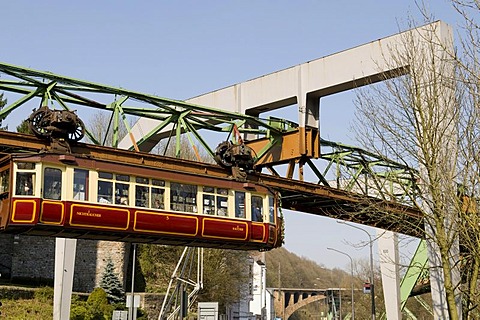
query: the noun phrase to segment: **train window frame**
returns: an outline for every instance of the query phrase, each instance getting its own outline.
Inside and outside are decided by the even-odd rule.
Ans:
[[[55,167],[51,166],[43,166],[42,171],[42,198],[50,200],[62,200],[63,196],[63,180],[64,182],[63,172],[62,168]]]
[[[150,208],[157,209],[165,209],[166,205],[166,188],[158,185],[156,185],[150,187]]]
[[[129,194],[130,184],[129,182],[125,183],[124,180],[119,180],[115,179],[114,184],[114,188],[115,200],[114,204],[119,205],[124,205],[128,206],[129,204],[130,196]],[[122,182],[117,182],[120,181]]]
[[[150,206],[150,180],[149,178],[139,177],[135,177],[135,206],[138,207],[145,208],[149,208]],[[139,192],[142,188],[144,190],[140,192]]]
[[[146,177],[135,177],[135,206],[144,208],[161,209],[165,209],[166,203],[166,184],[165,180],[145,178]]]
[[[198,193],[199,186],[195,184],[190,184],[170,181],[170,200],[169,207],[171,211],[182,212],[194,213],[198,213]],[[193,190],[184,190],[191,186]],[[183,196],[177,193],[178,191],[183,192]],[[194,196],[187,196],[194,193]]]
[[[106,172],[102,171],[98,171],[97,173],[96,190],[97,194],[96,195],[97,202],[103,204],[113,204],[114,191],[113,180],[113,173]]]
[[[263,195],[257,194],[250,194],[250,204],[249,209],[250,207],[251,221],[254,222],[264,222],[265,218],[264,216],[265,210],[265,198]]]
[[[273,224],[275,221],[276,216],[275,211],[276,210],[275,203],[276,202],[275,200],[276,198],[274,194],[270,194],[267,196],[268,206],[268,222]]]
[[[234,195],[234,208],[235,208],[234,212],[235,218],[240,219],[246,219],[247,217],[247,192],[243,191],[235,190]],[[242,195],[243,193],[243,203],[239,203],[240,198],[236,196],[238,195]]]
[[[107,204],[122,205],[129,206],[131,197],[130,192],[132,183],[131,182],[131,176],[124,174],[120,174],[104,171],[98,171],[96,187],[97,193],[97,203]],[[106,189],[100,195],[100,189]]]
[[[0,171],[0,194],[4,194],[9,192],[10,184],[10,169],[11,168],[7,167],[3,169],[5,170]]]
[[[228,188],[218,188],[210,186],[203,186],[201,194],[202,202],[202,210],[203,214],[219,216],[220,217],[228,217],[231,210],[229,205],[230,193]]]
[[[90,177],[90,170],[86,169],[78,168],[72,168],[73,185],[71,185],[71,191],[73,192],[72,199],[76,201],[89,201],[89,193],[90,187],[89,189]],[[79,176],[80,173],[86,173],[84,177]],[[82,184],[83,181],[83,186]]]
[[[35,162],[14,162],[14,184],[15,196],[36,196],[38,191],[37,190],[37,185],[38,167]],[[23,186],[21,185],[23,181]]]

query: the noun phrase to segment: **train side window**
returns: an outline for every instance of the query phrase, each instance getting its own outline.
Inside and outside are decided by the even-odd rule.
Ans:
[[[271,223],[275,223],[275,210],[274,201],[275,199],[273,195],[271,195],[268,197],[269,207],[269,222]]]
[[[224,196],[217,196],[217,215],[220,216],[227,216],[228,208],[228,197]]]
[[[165,209],[165,202],[164,197],[165,191],[164,187],[165,185],[165,181],[156,179],[152,179],[140,177],[136,177],[135,181],[137,185],[136,184],[135,191],[135,205],[139,207],[148,207],[156,209]]]
[[[252,195],[251,200],[251,205],[252,221],[262,222],[263,220],[263,198],[259,196]]]
[[[3,171],[0,174],[0,193],[4,193],[9,191],[9,182],[10,170],[8,169]]]
[[[165,186],[165,182],[164,180],[152,179],[152,185],[156,186],[163,187]]]
[[[129,203],[129,186],[128,184],[120,183],[116,182],[118,183],[115,183],[115,204],[126,205],[130,204]]]
[[[16,190],[15,194],[18,195],[34,195],[35,185],[35,173],[31,172],[17,172],[16,177]]]
[[[162,188],[152,187],[151,190],[151,207],[157,209],[164,209],[165,207],[164,196],[165,190]]]
[[[117,174],[116,176],[116,180],[119,181],[129,182],[130,180],[130,176],[126,175],[121,175]]]
[[[151,208],[158,209],[165,209],[165,191],[164,186],[165,188],[165,182],[164,180],[152,179],[152,185],[155,187],[151,187]]]
[[[140,177],[136,177],[135,180],[136,184],[135,189],[135,206],[140,207],[144,207],[144,208],[149,206],[149,185],[148,187],[149,182],[149,178]]]
[[[34,170],[35,168],[35,163],[31,162],[17,162],[17,168],[20,170]]]
[[[79,169],[75,168],[74,170],[73,199],[76,200],[80,200],[84,201],[88,200],[88,174],[89,174],[87,170]]]
[[[215,214],[215,196],[212,194],[205,194],[204,192],[203,197],[203,212],[204,214],[213,215]],[[205,192],[205,187],[204,190]]]
[[[106,203],[110,204],[114,201],[112,201],[113,197],[113,183],[114,182],[110,181],[99,180],[98,183],[98,191],[97,189],[98,195],[98,202],[101,203]]]
[[[245,218],[245,192],[237,191],[235,191],[235,217],[240,218]]]
[[[125,205],[129,205],[129,184],[125,183],[123,183],[115,182],[115,204]],[[117,174],[115,175],[115,179],[116,181],[129,182],[130,180],[130,176],[128,175],[124,175]]]
[[[136,183],[141,184],[148,185],[149,183],[149,178],[137,177],[136,176],[135,181]]]
[[[197,193],[197,186],[195,185],[183,184],[171,182],[170,185],[170,204],[171,210],[176,211],[182,211],[196,213],[198,212],[196,203]]]
[[[113,174],[108,172],[98,172],[98,177],[102,179],[111,179],[109,180],[113,179]]]
[[[220,188],[215,189],[214,187],[205,186],[203,189],[203,208],[204,214],[223,216],[227,216],[228,212],[228,189]]]
[[[62,171],[59,169],[46,167],[44,170],[43,196],[45,199],[60,200],[62,191]]]
[[[135,205],[139,207],[148,207],[149,190],[148,186],[138,185],[136,185],[135,190]]]

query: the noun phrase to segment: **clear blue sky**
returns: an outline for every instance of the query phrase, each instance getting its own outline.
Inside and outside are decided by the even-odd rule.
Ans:
[[[418,16],[414,0],[314,1],[153,1],[56,1],[50,0],[38,1],[16,0],[2,3],[2,14],[0,18],[1,62],[48,71],[67,76],[176,99],[184,99],[337,52],[396,33],[407,25],[409,15]],[[347,257],[325,249],[330,246],[350,254],[355,259],[368,258],[368,248],[356,249],[350,245],[366,240],[366,235],[358,230],[339,225],[333,220],[305,214],[286,212],[286,249],[329,267],[348,268]],[[355,138],[349,135],[348,127],[353,113],[352,95],[340,94],[322,100],[321,124],[323,138],[350,143]],[[455,26],[458,18],[447,0],[437,0],[427,4],[435,17]]]

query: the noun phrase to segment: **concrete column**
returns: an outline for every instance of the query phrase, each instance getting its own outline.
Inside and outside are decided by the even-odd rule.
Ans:
[[[77,239],[56,238],[55,261],[54,296],[54,305],[53,320],[65,320],[70,318],[70,314],[71,298],[73,283],[74,270],[76,246]]]
[[[398,240],[397,234],[389,231],[378,230],[378,241],[380,264],[383,290],[386,312],[386,316],[388,320],[397,320],[402,319],[402,316],[400,308],[401,301],[400,294],[400,286],[399,263]]]

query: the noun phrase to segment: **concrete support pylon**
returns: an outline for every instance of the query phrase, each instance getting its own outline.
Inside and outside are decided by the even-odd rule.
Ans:
[[[70,315],[71,297],[73,285],[74,267],[75,261],[76,247],[77,239],[56,238],[55,261],[54,296],[54,305],[53,320],[65,320],[70,319]]]
[[[398,56],[402,56],[402,52],[408,49],[410,43],[405,43],[405,39],[411,39],[415,43],[424,47],[429,45],[428,39],[433,39],[437,45],[436,54],[442,55],[443,50],[453,52],[453,32],[447,24],[441,21],[436,22],[368,43],[294,66],[191,98],[186,101],[195,104],[253,115],[275,110],[294,104],[298,104],[298,113],[299,127],[304,129],[307,125],[317,127],[319,118],[318,99],[336,93],[347,91],[366,85],[409,74],[409,70],[421,70],[422,66],[405,61],[399,61]],[[445,291],[441,284],[444,274],[438,273],[435,278],[439,284],[438,288],[432,288],[432,292],[438,290],[438,294],[433,294],[435,314],[435,319],[447,319],[444,312],[445,306]],[[146,132],[153,130],[161,121],[142,118],[132,128],[131,133],[136,141],[140,141]],[[121,142],[119,147],[126,149],[133,145],[128,134]],[[446,81],[447,85],[442,92],[447,96],[454,93]],[[429,60],[428,55],[424,57],[420,55],[418,62],[423,63]],[[429,78],[425,77],[424,88],[430,88]],[[449,111],[449,104],[438,106],[445,111]],[[445,150],[452,154],[449,144],[444,142]],[[300,150],[304,151],[303,140],[299,142]],[[458,273],[455,269],[454,279],[458,279]],[[431,263],[435,266],[436,261],[430,259]],[[435,74],[442,74],[444,70],[440,70]],[[151,143],[152,148],[157,143]],[[431,252],[435,254],[433,247]],[[433,286],[437,282],[432,281]]]
[[[401,301],[400,296],[400,285],[399,264],[398,235],[394,232],[379,230],[378,233],[378,241],[380,264],[385,305],[387,320],[398,320],[402,319],[402,316],[400,308]]]

